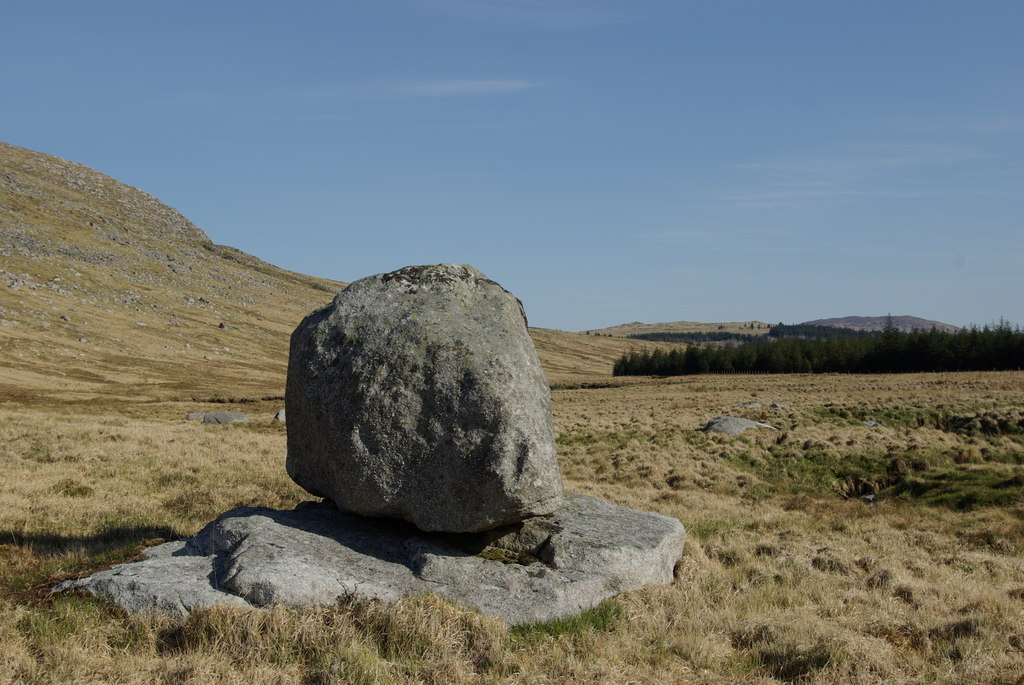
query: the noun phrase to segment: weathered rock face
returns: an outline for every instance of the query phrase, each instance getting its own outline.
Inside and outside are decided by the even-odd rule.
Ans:
[[[354,282],[328,306],[308,316],[292,335],[286,395],[289,475],[309,493],[331,499],[343,510],[371,516],[403,518],[425,531],[476,532],[552,512],[562,503],[562,485],[555,455],[549,389],[528,333],[520,302],[473,267],[447,264],[406,268]]]
[[[179,615],[206,606],[332,605],[347,597],[393,602],[412,594],[432,592],[516,624],[546,621],[578,613],[615,594],[650,583],[671,583],[674,565],[681,555],[685,532],[679,521],[662,515],[618,507],[590,497],[571,494],[551,517],[533,518],[505,529],[472,535],[424,533],[403,522],[361,517],[311,503],[291,511],[243,507],[224,513],[192,539],[167,543],[145,551],[143,561],[116,566],[86,578],[62,583],[54,591],[77,589],[100,595],[133,612],[154,611]]]

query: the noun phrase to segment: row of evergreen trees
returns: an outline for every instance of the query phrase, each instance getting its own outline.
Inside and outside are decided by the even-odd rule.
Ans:
[[[787,338],[753,342],[734,347],[693,346],[669,350],[634,350],[620,358],[614,365],[613,375],[685,375],[709,373],[884,373],[1024,369],[1024,332],[1004,322],[991,326],[966,328],[954,333],[931,331],[901,332],[890,325],[881,333],[874,336],[834,337],[814,339]]]
[[[741,344],[764,341],[764,336],[752,334],[720,331],[708,332],[660,332],[632,334],[626,337],[634,339],[662,342],[697,344],[716,342],[722,343]],[[860,338],[880,335],[879,331],[863,331],[846,328],[803,324],[779,324],[771,325],[766,335],[770,338],[823,338]]]
[[[713,342],[735,342],[742,343],[751,342],[763,337],[758,335],[730,332],[713,331],[709,332],[659,332],[634,334],[627,336],[632,339],[662,342],[695,344]]]

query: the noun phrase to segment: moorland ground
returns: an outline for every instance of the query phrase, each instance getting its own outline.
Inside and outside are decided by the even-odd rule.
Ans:
[[[343,284],[286,271],[210,239],[205,233],[151,196],[67,160],[0,143],[0,639],[0,683],[439,683],[1024,682],[1024,374],[1018,372],[877,376],[700,376],[675,379],[611,378],[613,361],[640,343],[619,338],[530,329],[552,389],[559,457],[567,489],[680,518],[690,534],[673,584],[625,593],[576,619],[516,629],[433,597],[415,597],[391,607],[356,601],[328,609],[199,610],[186,619],[130,615],[90,596],[49,594],[55,583],[135,558],[149,544],[193,534],[219,513],[242,504],[288,507],[309,497],[284,474],[285,427],[270,420],[282,405],[289,335],[304,315],[328,302]],[[730,438],[697,431],[713,415],[742,413],[778,427]],[[189,412],[240,408],[255,419],[246,425],[204,426],[184,419]],[[758,332],[757,323],[677,324],[683,330]],[[750,400],[766,408],[740,410]]]
[[[568,356],[551,375],[559,457],[567,489],[680,518],[690,535],[673,584],[628,592],[573,620],[511,629],[492,619],[427,595],[389,606],[358,602],[318,609],[196,611],[189,617],[131,616],[91,596],[48,594],[56,582],[135,558],[145,545],[191,534],[222,511],[241,504],[286,507],[310,498],[284,474],[285,426],[272,421],[281,386],[226,388],[214,403],[151,390],[144,401],[60,389],[5,396],[0,417],[0,459],[5,471],[0,504],[0,682],[237,683],[880,682],[1019,683],[1024,679],[1024,380],[1022,372],[869,376],[700,376],[675,379],[616,379],[584,372],[571,375]],[[719,414],[742,414],[779,427],[728,438],[696,430]],[[242,409],[255,419],[249,424],[207,427],[184,419],[188,411]],[[754,400],[761,409],[737,409]]]

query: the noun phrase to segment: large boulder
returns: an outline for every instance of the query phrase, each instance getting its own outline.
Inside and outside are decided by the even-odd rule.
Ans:
[[[361,517],[311,502],[289,511],[244,506],[224,513],[191,539],[167,543],[147,550],[142,561],[119,565],[86,578],[63,582],[53,590],[82,590],[104,597],[132,612],[156,612],[183,615],[196,608],[212,606],[333,605],[346,597],[393,602],[410,595],[432,592],[500,618],[512,625],[558,619],[592,607],[607,597],[651,583],[671,583],[686,533],[676,518],[619,507],[583,495],[568,495],[555,514],[474,535],[424,533],[401,521]]]
[[[520,301],[470,265],[413,266],[359,280],[337,295],[330,305],[307,316],[292,335],[286,394],[289,475],[310,493],[330,499],[342,510],[371,516],[403,518],[425,531],[476,532],[552,512],[562,504],[562,482],[555,455],[549,388],[529,335]]]

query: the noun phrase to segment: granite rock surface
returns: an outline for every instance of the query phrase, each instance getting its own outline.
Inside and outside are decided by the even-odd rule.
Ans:
[[[767,424],[740,417],[724,416],[720,416],[712,419],[708,422],[702,430],[709,432],[721,433],[736,436],[741,434],[749,429],[755,428],[777,430],[779,429]]]
[[[182,615],[196,608],[222,604],[237,606],[331,605],[347,598],[372,599],[389,602],[417,593],[434,593],[499,617],[512,625],[553,620],[591,608],[612,595],[652,583],[671,583],[674,566],[681,554],[686,531],[675,518],[629,509],[581,495],[567,495],[562,506],[552,514],[478,534],[425,533],[402,521],[361,517],[323,504],[307,503],[289,511],[244,506],[224,513],[193,538],[152,547],[141,561],[117,566],[86,578],[62,583],[54,591],[79,589],[107,598],[131,612],[151,611]]]
[[[330,499],[342,510],[370,516],[401,518],[426,531],[477,532],[552,512],[562,504],[562,482],[556,459],[548,384],[531,341],[520,301],[471,266],[443,264],[407,268],[358,280],[336,296],[332,304],[307,316],[292,335],[286,394],[289,475],[310,493]]]

